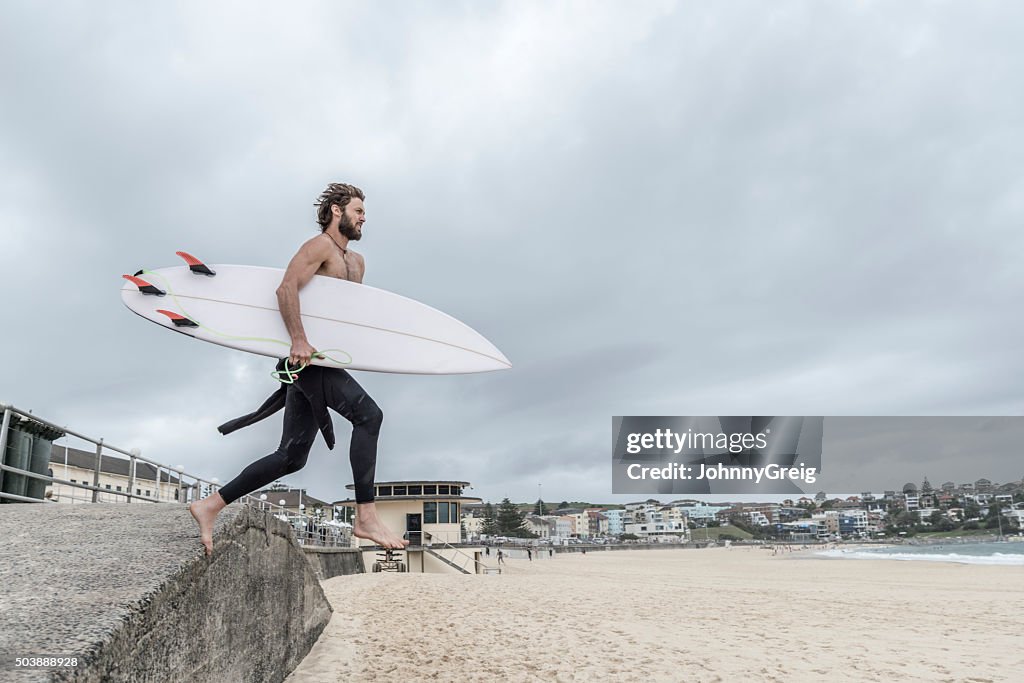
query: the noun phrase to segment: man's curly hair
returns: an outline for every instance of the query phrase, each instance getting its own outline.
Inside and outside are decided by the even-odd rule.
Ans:
[[[318,208],[318,221],[322,233],[330,226],[331,216],[331,206],[336,205],[343,211],[353,197],[365,201],[365,197],[362,190],[352,185],[340,183],[331,183],[321,194],[315,204]]]

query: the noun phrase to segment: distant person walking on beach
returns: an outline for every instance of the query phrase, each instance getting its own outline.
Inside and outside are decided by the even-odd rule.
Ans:
[[[529,548],[527,548],[528,559],[532,562],[532,550]]]
[[[503,551],[499,548],[497,552],[497,560],[498,564],[504,564],[504,556]]]
[[[356,512],[353,536],[371,540],[384,548],[401,549],[410,543],[388,529],[379,518],[374,504],[374,480],[378,437],[382,422],[382,411],[349,373],[342,369],[309,365],[317,351],[307,340],[300,315],[299,292],[316,274],[361,283],[365,270],[364,257],[348,248],[350,241],[359,241],[366,218],[363,191],[352,185],[331,183],[320,196],[317,205],[321,233],[305,242],[292,259],[276,292],[280,313],[291,339],[290,356],[278,362],[278,372],[289,380],[255,412],[231,421],[218,428],[224,435],[265,418],[284,407],[284,425],[280,445],[275,452],[251,464],[218,491],[188,506],[199,525],[201,540],[208,556],[213,552],[212,532],[217,515],[226,505],[284,476],[302,470],[319,428],[329,448],[334,446],[334,434],[327,408],[332,408],[353,424],[349,456],[355,488]]]

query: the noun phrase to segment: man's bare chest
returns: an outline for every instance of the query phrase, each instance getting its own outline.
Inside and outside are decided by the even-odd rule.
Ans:
[[[358,256],[349,250],[344,255],[339,251],[322,264],[318,270],[317,274],[343,279],[359,283],[362,281],[363,271],[362,263]]]

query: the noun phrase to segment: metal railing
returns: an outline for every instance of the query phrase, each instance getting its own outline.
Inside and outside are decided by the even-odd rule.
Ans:
[[[0,454],[7,455],[9,434],[13,417],[18,416],[28,423],[35,423],[59,432],[61,436],[54,440],[48,470],[53,473],[60,467],[59,452],[62,447],[65,454],[65,478],[72,467],[91,472],[91,483],[44,474],[8,465],[5,458],[0,458],[0,471],[47,482],[49,490],[42,499],[0,491],[0,498],[31,503],[62,502],[132,502],[136,500],[147,502],[173,502],[186,503],[197,498],[204,488],[207,493],[217,490],[215,483],[187,473],[180,467],[173,468],[142,456],[138,449],[127,450],[54,423],[11,405],[0,405],[3,410],[3,420],[0,426]],[[70,437],[89,444],[88,451],[73,449],[79,452],[93,452],[91,467],[86,468],[66,463],[71,445],[57,441],[66,441]],[[102,462],[112,452],[128,457],[127,483],[124,475],[103,472]],[[153,476],[139,476],[139,462],[153,467]],[[115,483],[101,485],[101,475]],[[117,483],[126,484],[126,490],[121,490]],[[147,495],[142,494],[142,486],[147,486]],[[86,492],[84,496],[77,496],[79,491]],[[186,478],[192,481],[188,484],[183,484]]]
[[[127,450],[44,419],[9,404],[0,404],[3,414],[0,424],[0,480],[9,475],[18,475],[47,483],[46,491],[41,499],[0,490],[0,499],[22,503],[63,503],[134,502],[187,504],[219,490],[219,483],[185,472],[182,466],[172,467],[142,456],[138,449]],[[291,525],[300,544],[347,547],[351,540],[350,530],[343,525],[323,521],[315,516],[296,512],[266,500],[266,493],[259,497],[248,494],[243,497],[244,503],[268,511]],[[61,434],[53,442],[46,474],[8,465],[9,434],[15,419],[36,426],[40,425]],[[116,458],[113,454],[128,456],[128,475],[104,472],[102,466],[104,458]],[[89,467],[67,464],[70,450],[76,451],[76,460],[83,451],[93,455]],[[69,478],[72,468],[91,478],[90,483]],[[85,449],[73,448],[66,442],[73,438],[89,445]],[[139,466],[140,461],[153,469],[140,475]],[[64,477],[51,476],[64,466]],[[61,448],[64,452],[64,463],[60,458]],[[101,484],[101,477],[112,482]]]
[[[496,573],[501,574],[501,568],[488,565],[477,559],[473,556],[463,551],[459,548],[443,540],[438,544],[433,543],[433,536],[428,532],[423,532],[425,539],[431,541],[430,545],[424,547],[435,552],[439,547],[445,550],[453,551],[457,556],[461,556],[461,563],[450,558],[436,555],[445,562],[468,573],[478,573],[485,574]],[[473,564],[474,572],[469,572],[466,568],[467,562]]]
[[[314,547],[335,547],[346,548],[351,547],[352,539],[352,530],[351,525],[300,512],[298,513],[267,500],[267,494],[262,494],[258,497],[247,493],[243,498],[250,505],[258,509],[270,511],[274,516],[290,525],[300,545]]]

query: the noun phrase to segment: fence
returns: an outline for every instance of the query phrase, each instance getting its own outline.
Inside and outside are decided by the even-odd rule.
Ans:
[[[183,466],[172,467],[144,457],[138,449],[126,450],[43,419],[12,405],[0,404],[4,416],[0,425],[0,502],[76,504],[104,502],[187,503],[197,500],[218,490],[217,482],[186,473]],[[244,497],[245,503],[268,511],[291,525],[301,544],[348,547],[351,532],[346,525],[288,509],[269,500],[263,493],[260,497],[250,495]]]

